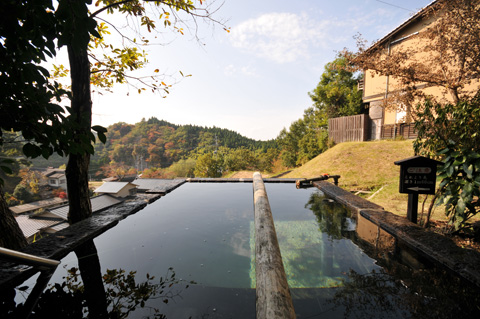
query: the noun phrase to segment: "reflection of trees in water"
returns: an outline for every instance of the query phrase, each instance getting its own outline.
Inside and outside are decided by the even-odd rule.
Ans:
[[[410,317],[408,312],[402,306],[402,297],[406,292],[406,288],[397,282],[393,281],[389,276],[380,272],[373,272],[363,275],[351,270],[342,288],[337,291],[332,302],[337,306],[342,306],[345,310],[345,318],[385,318],[387,315],[393,318],[405,318]]]
[[[43,292],[29,318],[126,318],[136,310],[140,308],[146,309],[150,314],[142,317],[165,318],[156,307],[147,306],[147,301],[154,299],[161,299],[165,304],[180,295],[181,291],[173,286],[185,282],[176,279],[176,274],[172,268],[168,269],[166,276],[158,279],[147,274],[145,282],[136,282],[136,272],[132,271],[128,273],[121,269],[108,270],[102,277],[100,264],[94,243],[92,239],[75,250],[79,261],[79,268],[73,267],[67,270],[67,274],[62,282],[53,284]],[[3,294],[0,309],[0,317],[11,318],[24,318],[25,304],[16,305],[14,301],[15,295],[14,290],[4,302],[5,293]]]
[[[374,271],[367,274],[360,274],[352,270],[348,275],[348,279],[344,281],[344,286],[337,291],[332,301],[335,306],[345,308],[344,318],[469,318],[480,318],[480,295],[478,289],[450,276],[443,271],[435,270],[420,270],[414,271],[408,267],[401,265],[397,265],[389,268],[388,273]]]
[[[328,235],[330,239],[341,239],[345,237],[345,233],[347,232],[349,227],[347,219],[350,215],[348,211],[341,205],[326,198],[325,196],[318,193],[312,193],[305,207],[305,208],[309,209],[315,214],[320,230]]]

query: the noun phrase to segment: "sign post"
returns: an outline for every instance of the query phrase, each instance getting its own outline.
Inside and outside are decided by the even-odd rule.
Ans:
[[[419,156],[412,157],[394,162],[394,164],[400,166],[400,180],[399,193],[408,193],[408,199],[407,218],[414,223],[417,223],[418,208],[418,194],[435,194],[436,178],[437,165],[442,164],[442,162]]]

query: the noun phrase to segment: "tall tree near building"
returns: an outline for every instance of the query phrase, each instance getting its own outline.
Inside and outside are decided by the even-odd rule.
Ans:
[[[445,212],[449,220],[447,231],[456,232],[468,226],[471,218],[479,213],[480,209],[478,184],[480,180],[478,172],[480,168],[480,154],[478,134],[479,112],[480,55],[478,54],[480,47],[480,2],[468,0],[439,0],[432,3],[411,19],[419,19],[424,25],[421,30],[398,39],[393,47],[390,43],[383,47],[381,42],[366,49],[362,45],[356,54],[349,55],[349,60],[364,70],[370,70],[381,76],[389,76],[399,82],[391,97],[398,102],[393,104],[406,106],[415,123],[418,136],[414,144],[415,154],[441,159],[444,164],[439,170],[441,181],[438,191],[431,203],[428,216],[437,197],[439,203],[445,205]],[[428,95],[427,90],[430,86],[442,90],[444,94]]]
[[[362,74],[357,74],[352,70],[346,57],[339,54],[335,60],[326,64],[322,75],[320,81],[317,86],[309,95],[313,102],[315,107],[324,117],[324,126],[326,127],[328,123],[328,119],[337,117],[355,115],[365,113],[362,103],[362,92],[357,89],[358,83],[361,78]]]
[[[460,101],[474,96],[478,86],[470,86],[480,79],[480,57],[478,53],[480,49],[480,23],[480,5],[479,1],[463,0],[438,0],[419,13],[419,17],[428,25],[418,33],[412,33],[409,39],[410,44],[398,45],[393,49],[380,45],[374,45],[368,48],[364,47],[365,41],[360,40],[359,50],[355,53],[344,52],[351,62],[364,70],[370,70],[380,75],[393,77],[400,83],[398,93],[395,98],[407,103],[426,97],[422,88],[426,86],[435,86],[443,88],[450,101],[456,104]],[[442,103],[447,101],[436,101]]]
[[[353,72],[346,57],[339,54],[335,60],[326,64],[325,69],[317,86],[309,95],[313,102],[313,106],[305,110],[302,118],[295,121],[290,125],[289,130],[283,129],[280,133],[277,139],[279,144],[282,148],[281,156],[283,164],[288,167],[294,167],[305,163],[321,153],[328,148],[328,119],[343,116],[357,115],[366,112],[362,102],[362,92],[357,89],[357,85],[362,75]]]

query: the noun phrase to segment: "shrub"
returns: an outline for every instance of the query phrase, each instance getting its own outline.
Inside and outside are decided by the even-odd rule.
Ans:
[[[444,204],[446,214],[449,220],[448,227],[449,232],[456,232],[468,226],[469,222],[480,210],[480,90],[476,97],[469,101],[461,101],[456,104],[443,105],[427,101],[423,104],[417,106],[415,126],[418,132],[418,136],[414,143],[415,153],[437,158],[444,161],[438,172],[441,181],[438,192],[437,204]]]

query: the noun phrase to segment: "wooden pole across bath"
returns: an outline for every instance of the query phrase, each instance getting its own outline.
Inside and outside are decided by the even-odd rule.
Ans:
[[[260,319],[271,319],[296,318],[294,309],[281,256],[270,206],[261,174],[257,171],[253,176],[255,223],[256,274],[256,318]]]

